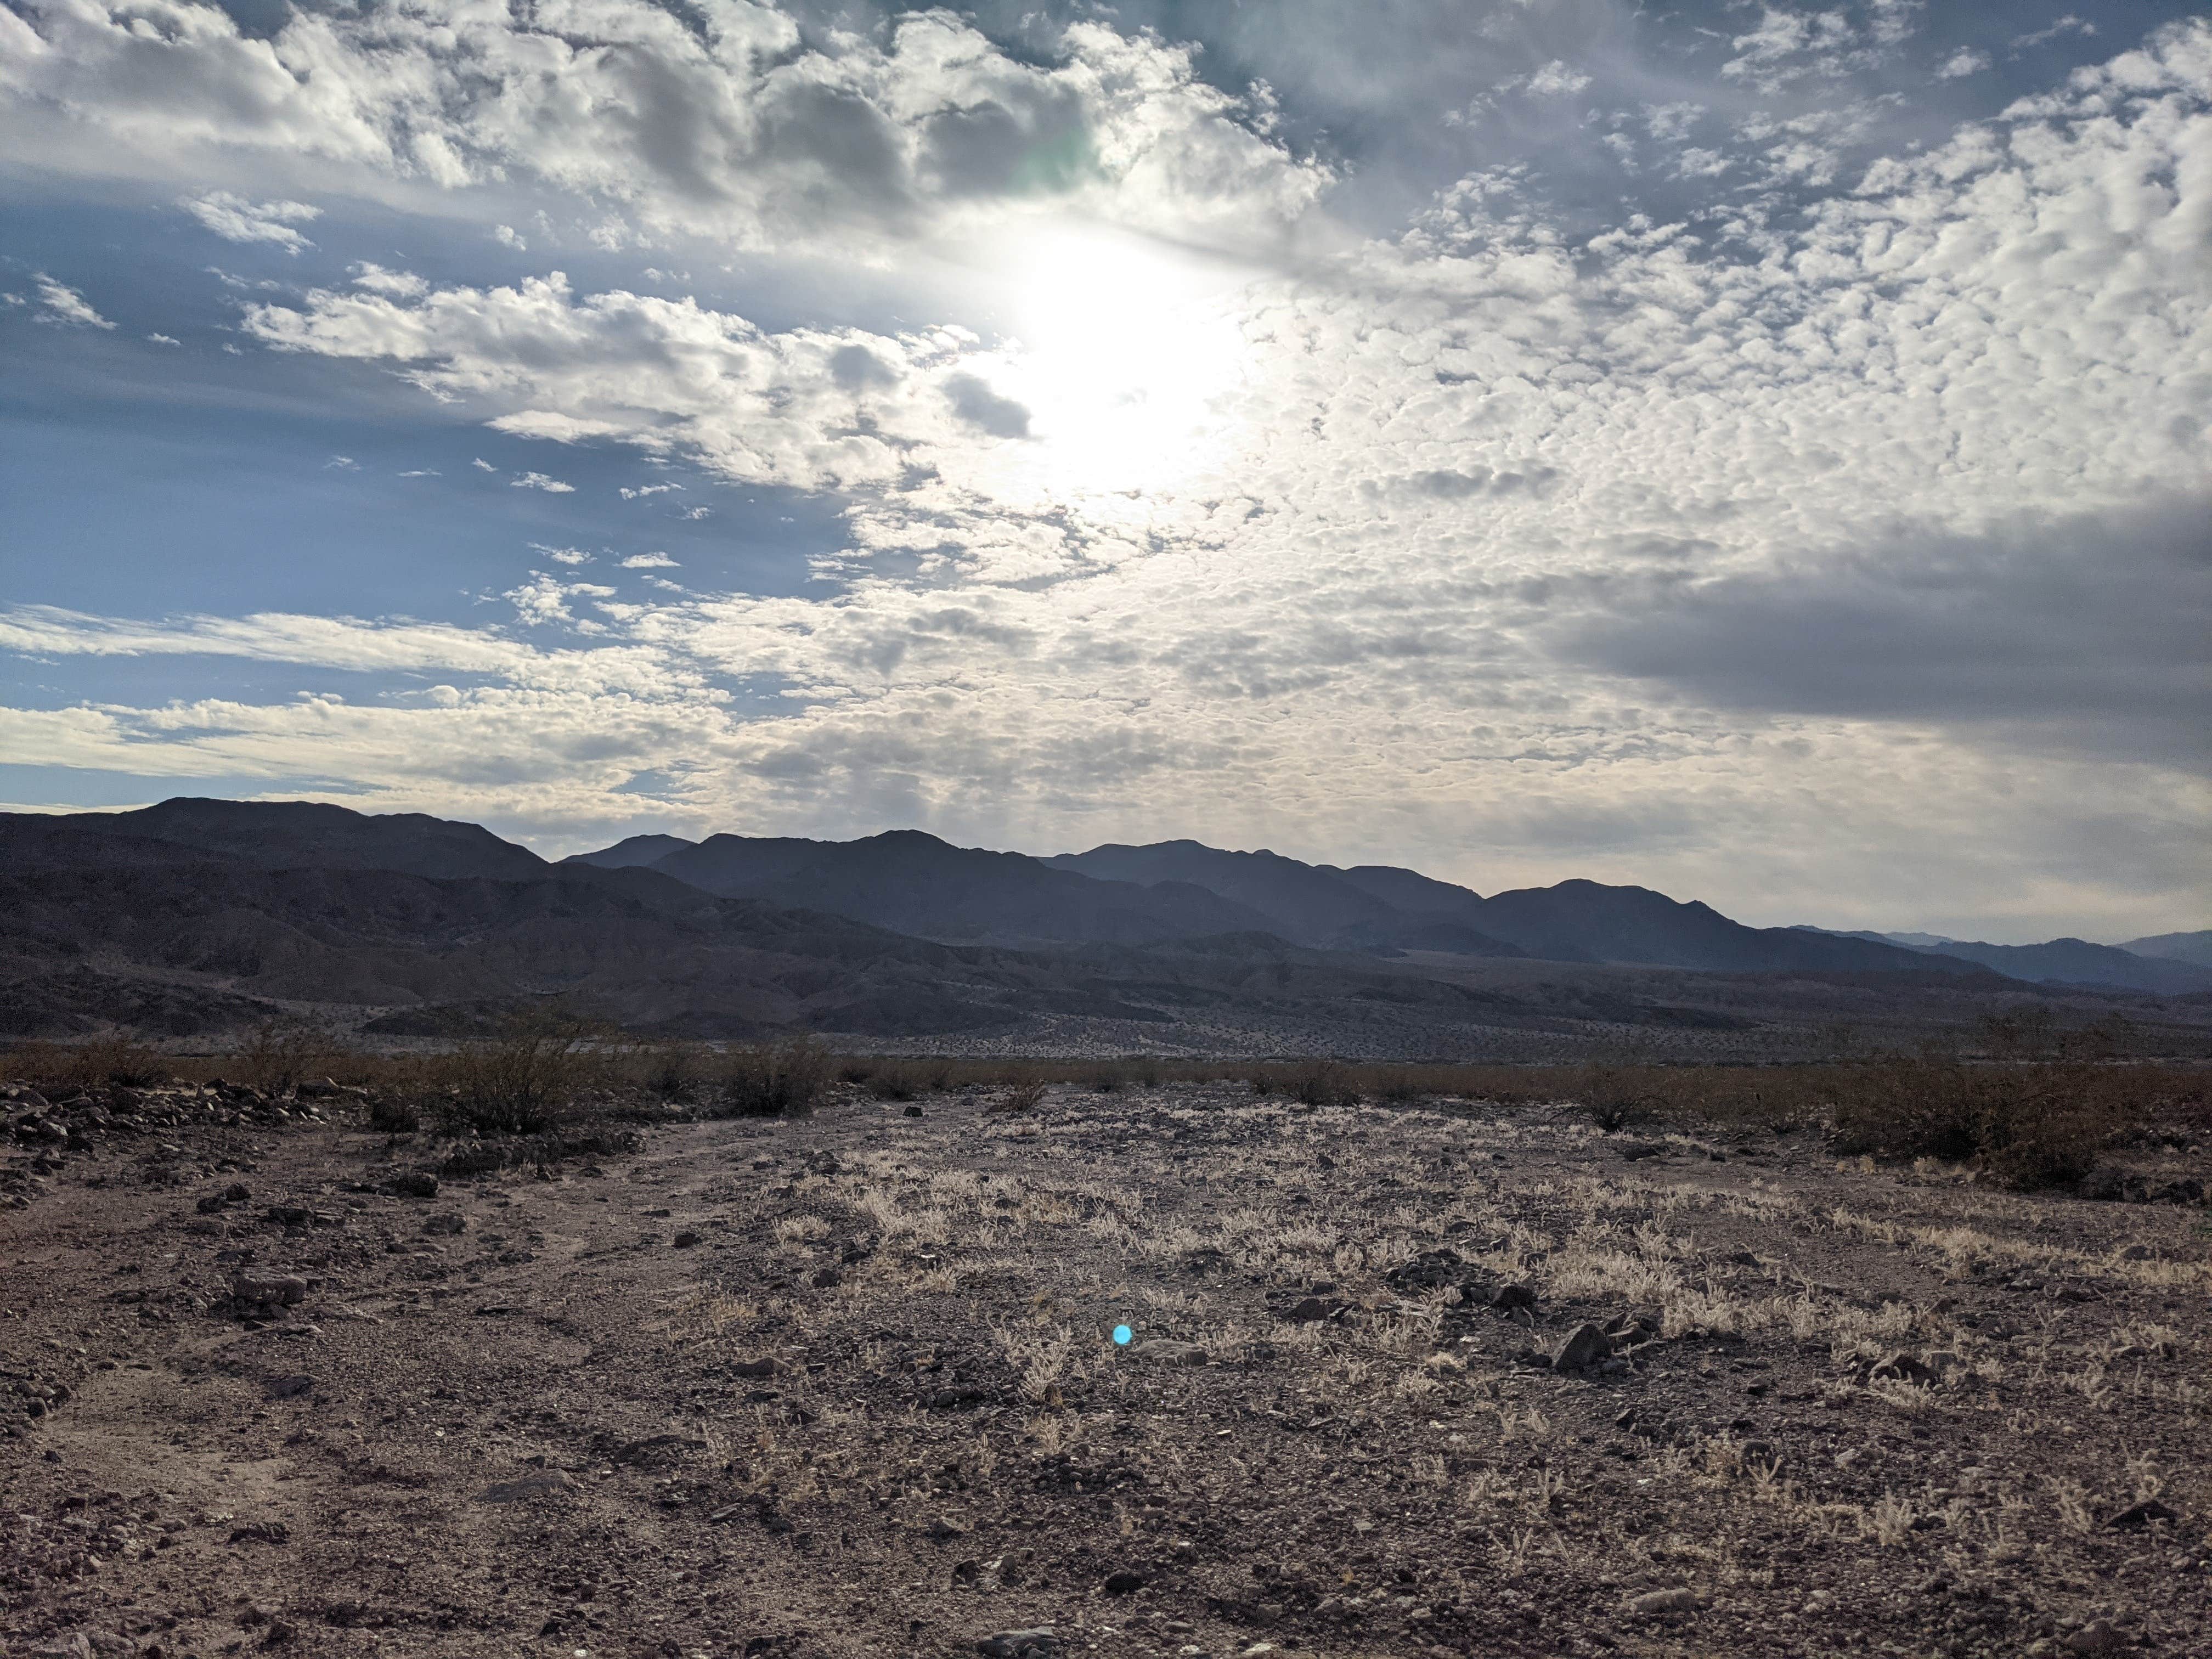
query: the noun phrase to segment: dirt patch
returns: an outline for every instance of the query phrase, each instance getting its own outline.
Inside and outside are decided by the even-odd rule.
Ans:
[[[2207,1650],[2212,1448],[2205,1322],[2212,1245],[2204,1208],[2006,1194],[1939,1164],[1883,1170],[1792,1133],[1609,1137],[1579,1118],[1462,1101],[1306,1107],[1221,1083],[1088,1092],[1054,1084],[1012,1113],[988,1089],[892,1103],[845,1089],[811,1120],[707,1122],[646,1131],[639,1149],[425,1181],[441,1149],[233,1097],[118,1139],[58,1146],[0,1218],[0,1636],[11,1653],[877,1655],[1993,1654]],[[2201,1146],[2135,1173],[2168,1188],[2207,1174]]]

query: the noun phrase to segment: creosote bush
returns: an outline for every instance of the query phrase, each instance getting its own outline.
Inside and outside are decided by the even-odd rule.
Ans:
[[[602,1077],[605,1066],[590,1045],[607,1034],[589,1022],[556,1012],[532,1012],[511,1018],[495,1037],[462,1045],[432,1070],[450,1080],[441,1105],[451,1126],[496,1133],[536,1133],[550,1127],[556,1115]]]
[[[715,1102],[724,1115],[744,1116],[799,1115],[812,1110],[827,1087],[833,1071],[833,1059],[817,1039],[798,1037],[765,1047],[729,1050],[722,1058]]]

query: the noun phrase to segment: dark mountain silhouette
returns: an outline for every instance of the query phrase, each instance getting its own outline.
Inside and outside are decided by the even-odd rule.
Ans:
[[[846,842],[716,836],[653,862],[655,871],[714,893],[826,912],[930,939],[1140,944],[1153,940],[1267,928],[1267,917],[1199,888],[1093,880],[1020,854],[958,848],[922,832],[904,830]]]
[[[1981,964],[2007,976],[2030,982],[2111,987],[2172,995],[2212,991],[2212,966],[2138,954],[2125,947],[2096,945],[2071,937],[2027,945],[2008,945],[1944,939],[1936,946],[1909,945],[1905,948]],[[1826,936],[1859,939],[1897,939],[1896,935],[1852,933]]]
[[[1809,936],[1801,929],[1750,929],[1698,902],[1680,902],[1649,890],[1577,880],[1483,897],[1470,890],[1392,866],[1313,866],[1270,853],[1226,853],[1184,840],[1139,847],[1112,845],[1050,860],[1060,867],[1137,880],[1176,876],[1261,910],[1286,937],[1308,944],[1351,948],[1382,945],[1478,955],[1521,955],[1565,962],[1644,963],[1719,971],[1926,972],[1944,962],[1883,943]]]
[[[564,864],[588,864],[603,868],[623,868],[649,866],[679,851],[695,847],[696,843],[672,836],[659,834],[636,835],[606,848],[571,855],[559,861]]]
[[[2138,956],[2189,963],[2202,967],[2212,968],[2212,929],[2157,935],[2125,941],[2117,947]]]
[[[416,814],[366,815],[332,805],[297,802],[244,802],[180,797],[140,810],[114,813],[0,815],[0,854],[16,872],[58,863],[167,862],[190,854],[269,868],[382,868],[436,879],[477,876],[523,880],[544,873],[544,860],[474,824]]]
[[[1265,850],[1255,853],[1223,851],[1187,839],[1145,846],[1105,845],[1083,854],[1058,855],[1045,862],[1096,878],[1156,884],[1183,882],[1249,908],[1282,936],[1305,945],[1337,949],[1430,950],[1480,956],[1522,955],[1516,946],[1486,934],[1468,920],[1480,898],[1468,891],[1412,872],[1374,866],[1358,872],[1310,865]],[[1423,908],[1409,912],[1377,888],[1420,893]]]

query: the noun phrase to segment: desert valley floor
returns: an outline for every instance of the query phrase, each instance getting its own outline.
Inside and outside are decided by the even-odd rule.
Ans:
[[[1991,1655],[2212,1652],[2212,1374],[2206,1361],[2212,1237],[2203,1207],[2010,1194],[1944,1168],[1838,1160],[1812,1134],[1603,1134],[1578,1114],[1455,1101],[1304,1108],[1222,1083],[1006,1100],[989,1088],[892,1103],[844,1089],[808,1119],[674,1123],[561,1162],[430,1182],[428,1145],[183,1088],[135,1103],[149,1133],[17,1151],[0,1231],[0,1645],[9,1654],[849,1656]]]

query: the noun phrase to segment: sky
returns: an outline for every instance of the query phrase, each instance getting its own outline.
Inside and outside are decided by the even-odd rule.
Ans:
[[[0,0],[0,803],[18,810],[127,806],[181,794],[313,799],[472,819],[554,855],[647,830],[853,836],[898,827],[1040,854],[1179,836],[1332,862],[1405,864],[1489,892],[1577,877],[1650,885],[1756,923],[1910,928],[2007,942],[2212,927],[2212,21],[2189,5],[1624,3],[1621,0],[1161,0],[942,9],[679,0]]]

